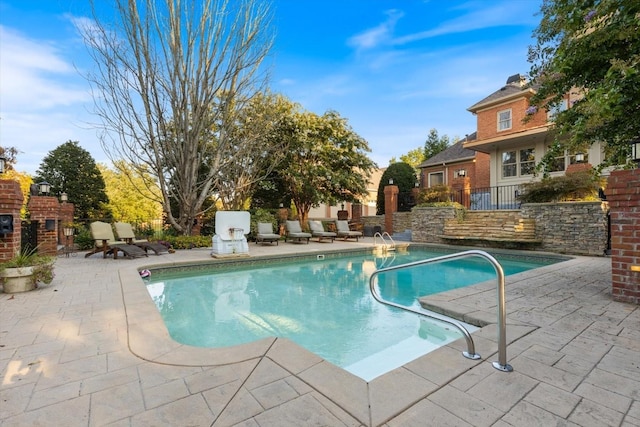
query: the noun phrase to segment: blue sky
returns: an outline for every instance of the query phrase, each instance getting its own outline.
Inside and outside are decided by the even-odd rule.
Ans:
[[[353,130],[366,139],[372,150],[370,157],[381,166],[387,166],[390,159],[422,146],[431,128],[453,139],[475,131],[476,118],[465,109],[504,85],[509,75],[528,72],[527,49],[534,41],[531,36],[539,21],[540,0],[281,0],[273,2],[276,32],[275,46],[269,59],[272,91],[283,94],[309,111],[321,114],[328,110],[335,110],[348,120]],[[0,0],[0,146],[16,146],[21,152],[16,169],[33,174],[47,153],[68,140],[76,140],[99,162],[108,163],[91,123],[97,120],[90,112],[92,105],[89,88],[81,73],[91,67],[86,50],[73,23],[79,18],[89,17],[88,0]]]

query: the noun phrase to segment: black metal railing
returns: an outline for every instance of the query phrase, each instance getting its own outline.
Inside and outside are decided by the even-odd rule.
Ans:
[[[482,187],[470,189],[453,190],[451,194],[451,200],[457,202],[471,210],[488,210],[519,209],[521,204],[519,197],[523,192],[522,186],[518,185],[509,185],[506,186]]]

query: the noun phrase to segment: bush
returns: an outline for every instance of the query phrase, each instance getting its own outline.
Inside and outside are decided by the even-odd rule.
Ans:
[[[420,192],[418,198],[418,204],[431,203],[446,202],[450,202],[451,198],[451,189],[446,185],[442,184],[431,187],[425,189]]]
[[[593,170],[580,171],[552,178],[545,178],[540,181],[523,184],[524,192],[517,197],[523,203],[543,203],[573,200],[599,200],[598,192],[603,182],[601,178],[597,176]]]
[[[79,250],[90,250],[94,248],[94,241],[92,237],[89,229],[85,226],[76,227],[77,233],[74,238],[74,242],[77,246]]]
[[[250,224],[251,232],[247,235],[247,239],[251,241],[255,240],[255,236],[258,222],[262,222],[271,223],[275,234],[278,232],[278,224],[275,216],[271,210],[263,209],[264,208],[259,208],[254,210],[251,214],[251,219]]]
[[[191,249],[196,248],[211,247],[212,245],[211,236],[178,236],[164,235],[164,242],[167,242],[174,249]]]

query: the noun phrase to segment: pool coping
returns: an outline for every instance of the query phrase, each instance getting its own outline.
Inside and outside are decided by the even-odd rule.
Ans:
[[[464,305],[456,310],[454,301],[460,298],[460,290],[455,290],[420,299],[432,310],[483,327],[472,335],[478,352],[483,358],[475,361],[464,358],[461,354],[467,348],[464,339],[459,339],[368,382],[323,359],[289,340],[275,337],[263,339],[252,343],[223,348],[202,348],[181,344],[172,339],[139,273],[140,269],[175,268],[197,265],[227,265],[238,262],[247,263],[254,261],[300,259],[299,255],[264,256],[238,259],[214,259],[203,262],[167,262],[120,268],[119,274],[127,325],[129,350],[136,356],[149,362],[179,366],[209,367],[259,362],[267,358],[300,379],[346,411],[364,425],[379,425],[481,363],[490,363],[497,352],[497,314],[477,310]],[[513,321],[507,317],[507,340],[511,343],[536,330],[536,326]],[[494,280],[462,288],[471,294],[482,293],[495,288]],[[348,250],[317,250],[303,257],[313,257],[320,254],[371,252],[372,248]],[[510,276],[511,280],[526,280],[527,273],[563,264],[558,263]],[[397,389],[399,384],[414,384],[411,394]],[[558,256],[555,254],[522,252],[528,256]],[[444,248],[439,245],[411,244],[418,247]],[[465,250],[465,247],[445,248],[454,252]],[[393,393],[395,399],[388,399],[389,393]],[[507,251],[511,254],[520,251]],[[574,257],[562,257],[569,260]]]

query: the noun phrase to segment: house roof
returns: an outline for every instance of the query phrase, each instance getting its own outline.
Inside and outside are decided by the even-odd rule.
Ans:
[[[467,110],[471,112],[475,112],[483,107],[487,107],[506,100],[510,98],[515,98],[523,95],[523,93],[533,95],[535,92],[524,76],[520,74],[515,74],[508,78],[505,86],[504,86],[470,107]]]
[[[476,151],[469,149],[463,147],[464,143],[475,140],[477,136],[476,131],[465,138],[460,140],[434,156],[426,160],[419,165],[418,168],[424,168],[432,166],[446,164],[474,159],[476,155]]]

